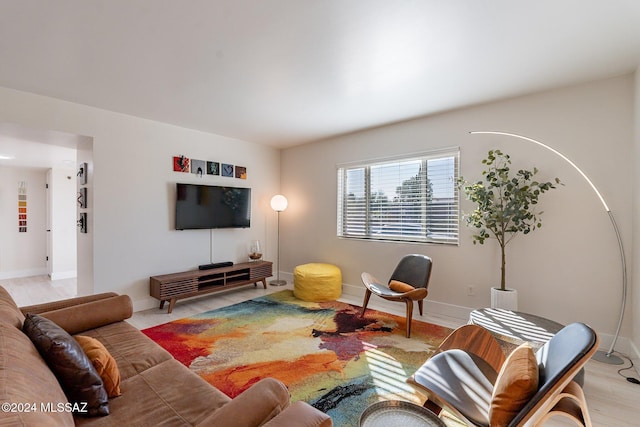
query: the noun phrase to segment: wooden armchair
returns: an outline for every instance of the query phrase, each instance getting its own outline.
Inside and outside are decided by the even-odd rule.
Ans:
[[[399,262],[389,280],[388,285],[383,285],[374,277],[370,274],[365,272],[361,275],[362,281],[366,289],[361,315],[364,316],[370,297],[372,293],[386,300],[402,302],[406,304],[406,337],[410,338],[411,330],[413,307],[413,302],[417,300],[420,315],[423,315],[423,301],[426,297],[428,293],[428,286],[432,268],[432,260],[427,256],[419,254],[411,254],[403,257]]]
[[[554,415],[565,416],[586,427],[591,425],[583,390],[572,379],[598,348],[598,337],[590,327],[581,323],[574,323],[565,327],[534,354],[532,364],[538,377],[527,383],[532,387],[527,395],[506,395],[504,385],[506,381],[517,381],[517,375],[525,375],[520,371],[512,371],[512,356],[518,350],[520,355],[526,353],[527,343],[520,347],[506,358],[497,340],[485,329],[476,325],[465,325],[454,331],[441,345],[434,354],[408,381],[429,396],[424,406],[438,414],[443,407],[469,425],[482,426],[511,426],[538,425]],[[501,404],[500,399],[509,404],[520,401],[518,408],[512,408],[508,418],[493,415],[499,411],[496,406]],[[500,393],[495,392],[500,387]]]

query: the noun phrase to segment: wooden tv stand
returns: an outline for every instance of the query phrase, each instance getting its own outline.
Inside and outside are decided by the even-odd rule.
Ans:
[[[225,267],[203,270],[195,270],[150,277],[150,296],[160,300],[160,310],[164,307],[164,302],[169,301],[168,313],[171,313],[177,300],[195,296],[218,292],[253,283],[255,287],[261,281],[266,290],[266,279],[272,275],[272,261],[257,261],[240,263]]]

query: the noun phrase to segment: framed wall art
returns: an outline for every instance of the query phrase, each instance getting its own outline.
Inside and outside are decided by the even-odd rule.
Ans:
[[[78,204],[80,208],[87,208],[87,187],[83,187],[79,189],[77,200]]]
[[[223,163],[218,161],[208,160],[198,160],[181,155],[173,157],[173,171],[178,172],[191,173],[201,177],[207,175],[228,177],[233,178],[247,180],[247,167],[243,166],[238,166],[228,163]]]
[[[25,180],[18,183],[18,230],[20,233],[27,232],[27,189]]]
[[[235,177],[241,179],[247,179],[247,172],[246,167],[240,166],[236,166],[235,169]]]
[[[77,175],[79,182],[82,186],[87,184],[88,174],[88,164],[86,163],[81,163],[78,169]]]
[[[186,156],[174,156],[173,159],[173,170],[177,172],[184,172],[188,173],[190,170],[190,159],[185,157]]]
[[[233,177],[234,175],[234,166],[230,164],[226,164],[224,162],[221,166],[221,175],[225,177]]]
[[[207,161],[207,174],[210,175],[220,175],[220,164],[219,162]]]
[[[206,162],[207,161],[193,159],[192,158],[190,167],[191,169],[191,173],[195,174],[201,177],[205,174]]]

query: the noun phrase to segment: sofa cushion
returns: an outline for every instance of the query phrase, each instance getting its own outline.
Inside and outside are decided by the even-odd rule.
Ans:
[[[100,341],[91,337],[79,335],[74,337],[78,342],[98,373],[103,381],[104,386],[109,398],[116,397],[121,395],[120,384],[121,379],[117,364],[115,360]]]
[[[76,340],[52,321],[37,315],[27,314],[23,326],[23,330],[32,341],[60,383],[70,402],[79,405],[79,412],[90,416],[109,415],[108,398],[102,380]]]
[[[110,400],[110,413],[109,417],[93,418],[76,418],[76,425],[107,426],[139,426],[154,425],[181,426],[194,425],[198,423],[210,414],[229,402],[230,398],[206,382],[196,374],[174,359],[169,359],[121,382],[121,388],[123,396]],[[244,406],[243,410],[252,411],[250,407]]]
[[[108,324],[119,322],[131,317],[133,311],[130,297],[126,295],[121,295],[112,297],[54,310],[41,313],[42,317],[48,318],[61,327],[70,334],[76,334]]]
[[[6,322],[21,330],[24,319],[25,319],[23,314],[20,310],[15,303],[13,299],[10,295],[4,288],[0,286],[0,322]]]
[[[56,378],[40,355],[38,351],[26,335],[12,325],[0,321],[0,403],[33,403],[37,405],[34,411],[16,411],[3,411],[0,424],[15,426],[74,426],[74,421],[70,412],[51,410],[46,410],[48,406],[40,407],[40,401],[47,405],[54,405],[50,409],[58,409],[57,405],[69,403]]]
[[[129,378],[134,376],[167,360],[174,359],[169,353],[137,329],[126,322],[118,322],[84,332],[82,334],[99,340],[116,360],[120,373],[122,382]]]
[[[535,393],[538,388],[539,377],[537,360],[530,344],[524,343],[511,352],[502,366],[494,385],[489,413],[490,426],[506,426],[518,413]]]

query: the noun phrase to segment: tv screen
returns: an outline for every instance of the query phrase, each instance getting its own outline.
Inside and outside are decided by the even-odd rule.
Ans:
[[[251,189],[247,188],[184,184],[178,183],[176,190],[176,205],[175,226],[176,230],[193,229],[234,228],[245,228],[250,226],[251,200]]]

